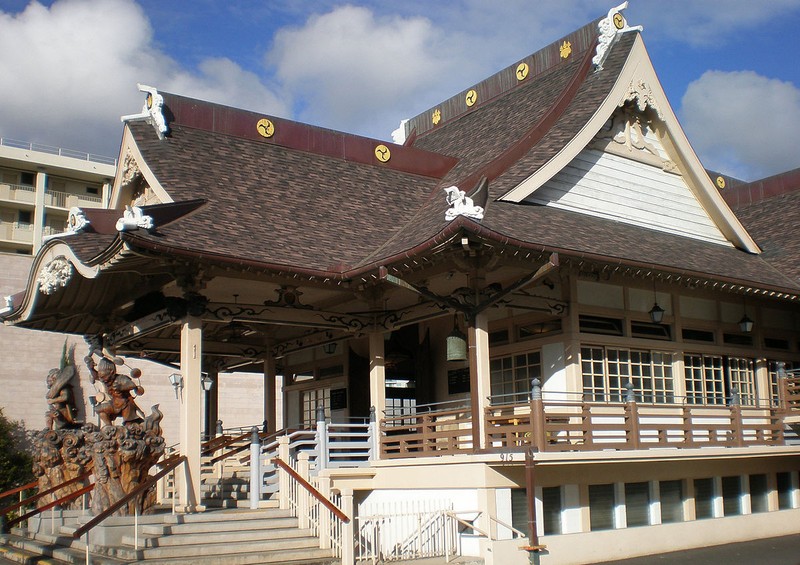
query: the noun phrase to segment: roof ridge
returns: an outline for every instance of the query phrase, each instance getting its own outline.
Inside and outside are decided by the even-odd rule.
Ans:
[[[731,186],[728,190],[720,191],[723,197],[730,207],[736,209],[747,206],[753,205],[763,200],[788,194],[800,190],[800,167],[757,180]]]
[[[457,159],[438,153],[303,123],[292,120],[165,92],[163,93],[165,113],[172,130],[177,126],[230,136],[254,142],[275,145],[303,152],[440,179],[455,165]]]
[[[566,35],[483,80],[408,120],[405,124],[406,137],[418,138],[433,130],[438,129],[483,106],[490,103],[517,88],[529,84],[567,60],[571,54],[578,55],[594,48],[598,35],[598,24],[603,18],[601,17]],[[467,101],[467,95],[474,92],[473,102]]]

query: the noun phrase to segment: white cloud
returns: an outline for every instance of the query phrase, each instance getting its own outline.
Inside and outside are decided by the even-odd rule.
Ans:
[[[244,105],[265,111],[286,112],[286,106],[251,74],[227,60],[209,60],[204,62],[197,73],[180,68],[176,62],[160,50],[155,42],[153,29],[142,9],[132,0],[59,0],[48,8],[34,1],[20,14],[0,13],[0,52],[10,54],[0,59],[0,76],[6,77],[2,104],[0,108],[0,136],[114,156],[118,149],[122,131],[121,115],[139,112],[143,95],[136,90],[136,82],[143,82],[164,90],[187,94],[237,106]]]
[[[443,34],[426,17],[404,18],[396,16],[377,18],[369,9],[345,5],[323,15],[313,15],[302,28],[286,28],[277,32],[268,60],[274,66],[277,78],[297,99],[301,108],[299,119],[336,128],[348,129],[358,123],[367,124],[383,114],[399,111],[399,106],[416,92],[430,83],[455,54],[442,42]]]
[[[283,86],[295,99],[299,119],[315,124],[387,138],[399,119],[413,116],[532,52],[587,21],[591,2],[579,1],[569,11],[553,1],[535,3],[519,0],[491,4],[477,0],[463,0],[450,3],[411,2],[395,3],[373,3],[374,9],[350,5],[334,7],[324,14],[311,15],[303,25],[278,30],[266,60]]]
[[[764,77],[752,71],[725,72],[710,70],[689,85],[682,101],[681,115],[685,130],[692,144],[706,167],[750,180],[798,167],[797,148],[800,144],[800,89],[791,83]]]

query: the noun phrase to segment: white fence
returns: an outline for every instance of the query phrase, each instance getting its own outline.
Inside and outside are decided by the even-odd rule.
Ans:
[[[447,561],[460,554],[458,523],[454,518],[452,503],[445,501],[428,501],[407,501],[402,504],[392,504],[380,509],[376,508],[362,509],[363,514],[356,518],[355,535],[355,560],[376,563],[437,557],[445,557]]]

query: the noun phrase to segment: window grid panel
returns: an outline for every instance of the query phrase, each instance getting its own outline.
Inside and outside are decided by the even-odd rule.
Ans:
[[[316,426],[316,411],[319,404],[323,405],[326,418],[330,418],[330,388],[303,391],[303,421],[305,426],[310,428]]]
[[[627,401],[627,391],[625,387],[629,381],[633,384],[636,400],[646,402],[674,402],[672,370],[672,358],[670,353],[603,347],[592,347],[586,346],[581,348],[581,359],[584,399],[588,401],[601,401],[622,402]]]
[[[581,358],[584,398],[589,401],[605,401],[605,389],[604,350],[600,347],[583,347],[581,350]]]
[[[652,402],[653,396],[653,384],[651,358],[650,352],[644,351],[632,351],[630,353],[630,381],[632,382],[637,401]]]
[[[541,379],[541,355],[539,351],[529,352],[529,353],[494,359],[490,362],[490,383],[492,396],[497,397],[500,403],[518,403],[527,401],[531,390],[531,383],[534,378]]]
[[[653,391],[653,401],[656,403],[675,403],[672,367],[672,355],[668,353],[656,352],[652,352],[651,361],[652,365],[653,379],[652,389]]]
[[[780,379],[778,371],[778,360],[769,360],[768,363],[769,385],[770,401],[772,406],[779,406],[781,402],[782,398]],[[798,368],[798,364],[790,361],[783,361],[785,371],[791,371]]]
[[[723,360],[722,356],[709,356],[697,354],[686,354],[684,358],[686,389],[686,401],[690,404],[711,404],[722,405],[726,403],[724,383]]]
[[[740,401],[742,405],[754,406],[757,398],[755,379],[752,360],[746,358],[730,357],[728,360],[728,368],[731,390],[731,395],[734,387],[738,390]]]

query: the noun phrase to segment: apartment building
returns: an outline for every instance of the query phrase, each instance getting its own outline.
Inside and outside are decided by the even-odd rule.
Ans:
[[[64,231],[70,207],[101,208],[107,205],[111,183],[116,170],[116,159],[37,144],[0,138],[0,253],[13,253],[33,255],[47,237]]]

